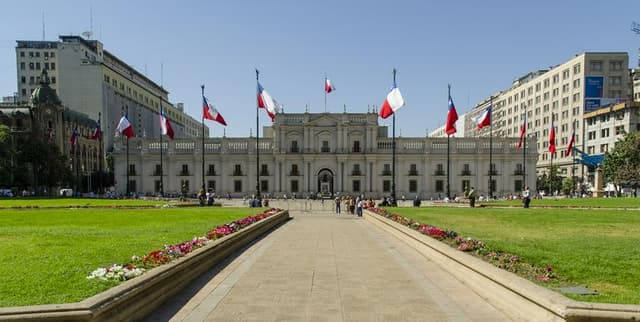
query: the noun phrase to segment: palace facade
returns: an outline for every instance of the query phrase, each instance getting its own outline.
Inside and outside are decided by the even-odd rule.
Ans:
[[[274,197],[291,196],[305,197],[319,192],[326,196],[338,194],[363,194],[376,198],[391,195],[393,180],[392,141],[387,126],[379,126],[377,113],[288,113],[277,115],[273,125],[263,129],[264,134],[259,140],[259,152],[256,137],[236,138],[207,138],[203,143],[200,139],[162,140],[162,164],[160,160],[160,138],[130,138],[127,157],[126,137],[116,138],[114,142],[115,190],[124,194],[127,190],[127,177],[131,193],[158,195],[163,184],[165,194],[179,194],[184,186],[191,194],[203,186],[220,194],[238,197],[255,195],[258,181],[261,193]],[[516,149],[518,138],[494,138],[490,164],[489,138],[451,138],[449,142],[449,167],[447,161],[447,138],[401,138],[396,138],[395,184],[397,197],[431,199],[447,197],[447,181],[452,196],[461,196],[465,188],[474,186],[478,194],[488,195],[489,184],[493,185],[494,195],[499,196],[520,193],[524,185],[535,187],[536,162],[538,155],[533,139],[527,145],[534,148],[525,151]]]

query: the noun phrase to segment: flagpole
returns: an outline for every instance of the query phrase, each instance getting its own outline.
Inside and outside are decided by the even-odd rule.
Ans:
[[[447,197],[450,201],[451,200],[450,189],[450,134],[447,133]],[[450,90],[451,86],[452,85],[448,84],[448,96],[450,99]]]
[[[129,176],[130,176],[129,169],[129,135],[124,135],[127,137],[126,142],[126,169],[125,167],[126,175],[126,197],[128,198],[130,193],[130,189]],[[125,117],[129,118],[128,117],[128,104],[126,107]]]
[[[256,110],[256,200],[261,200],[260,183],[260,170],[259,155],[260,151],[259,144],[259,108],[257,105]],[[256,78],[257,86],[259,86],[259,70],[255,69],[256,73]]]
[[[204,113],[204,111],[203,110],[202,117],[202,169],[201,167],[202,179],[201,188],[204,192],[205,186],[205,142],[204,144],[205,136]],[[202,96],[204,99],[204,92],[205,84],[201,85],[201,90]]]
[[[75,168],[76,176],[75,180],[76,186],[76,194],[78,194],[80,189],[79,176],[79,169],[80,161],[79,163],[78,143],[78,139],[79,141],[77,130],[77,121],[74,129],[76,135],[74,145],[74,153],[76,160],[75,164],[76,164]]]
[[[101,120],[101,112],[99,112],[98,116],[98,132],[99,138],[98,136],[99,150],[99,158],[98,162],[99,167],[98,180],[98,194],[102,194],[103,192],[102,171],[103,173],[103,158],[104,160],[102,145],[103,143],[102,139]]]
[[[572,146],[570,151],[570,155],[572,160],[572,185],[574,190],[574,194],[577,192],[576,187],[575,172],[575,155],[573,145]],[[575,140],[575,123],[577,121],[572,122],[572,139]],[[575,146],[575,142],[574,140],[574,144]]]
[[[527,105],[525,102],[524,109],[524,117],[523,124],[524,128],[523,141],[523,171],[522,175],[523,185],[522,187],[523,189],[528,186],[526,183],[526,152],[527,134],[526,136],[527,128],[526,120],[527,118]]]
[[[327,87],[326,89],[327,83],[327,77],[325,73],[324,84],[323,83],[324,91],[324,111],[326,114],[327,110]]]
[[[552,194],[552,190],[553,178],[553,158],[554,152],[550,152],[550,156],[549,181],[549,194]],[[552,119],[551,127],[551,131],[552,131],[555,131],[554,126],[554,115],[555,114],[551,113]],[[550,133],[549,135],[551,136],[551,132]],[[554,136],[554,141],[555,141],[555,137]],[[553,143],[555,146],[555,142],[554,142]],[[548,143],[551,144],[551,142]]]
[[[392,200],[392,206],[397,206],[396,193],[396,184],[395,180],[396,176],[395,174],[396,166],[395,162],[396,156],[396,150],[395,133],[396,115],[395,111],[393,114],[392,127],[392,188],[391,196]],[[396,70],[394,67],[393,72],[393,81],[394,89],[396,86]]]
[[[163,135],[162,130],[163,126],[167,126],[162,124],[161,123],[160,138],[160,198],[164,197],[163,188]],[[159,94],[160,106],[160,118],[161,122],[166,122],[163,118],[162,99],[162,98]]]
[[[492,199],[493,193],[492,178],[493,174],[492,157],[492,110],[491,110],[489,115],[490,119],[490,128],[489,153],[489,164],[490,162],[489,171],[489,193],[488,195],[489,199]],[[492,105],[493,97],[492,95],[490,98],[490,108],[492,109]]]

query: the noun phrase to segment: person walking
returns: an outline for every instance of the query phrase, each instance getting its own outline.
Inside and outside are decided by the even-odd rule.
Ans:
[[[474,187],[471,187],[471,188],[468,193],[469,203],[470,201],[470,207],[475,207],[476,193]]]
[[[338,214],[342,213],[341,212],[341,198],[338,196],[336,196],[335,201],[335,212]]]
[[[523,207],[525,208],[529,208],[529,205],[531,200],[530,195],[530,191],[528,186],[526,186],[524,191],[523,192]]]

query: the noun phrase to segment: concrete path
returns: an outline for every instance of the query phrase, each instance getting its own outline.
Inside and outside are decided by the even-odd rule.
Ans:
[[[509,321],[509,316],[493,307],[440,267],[430,261],[405,244],[360,218],[345,214],[336,215],[329,212],[303,213],[291,213],[294,219],[251,246],[224,267],[215,269],[195,282],[178,296],[148,317],[147,321],[445,321]]]

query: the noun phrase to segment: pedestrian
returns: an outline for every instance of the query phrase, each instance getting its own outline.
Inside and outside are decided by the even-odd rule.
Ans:
[[[338,215],[339,214],[341,213],[341,200],[339,196],[336,196],[335,201],[335,211]]]
[[[529,205],[531,200],[530,195],[530,191],[528,186],[526,186],[524,191],[523,192],[523,207],[525,208],[529,208]]]
[[[362,217],[363,213],[363,206],[364,200],[360,198],[358,198],[356,208],[356,212],[357,216]]]
[[[476,193],[474,187],[471,187],[468,193],[469,203],[470,201],[470,207],[475,207]]]

